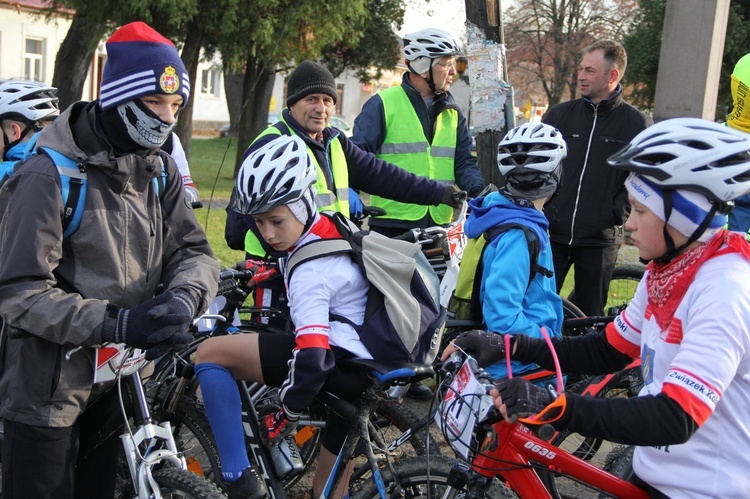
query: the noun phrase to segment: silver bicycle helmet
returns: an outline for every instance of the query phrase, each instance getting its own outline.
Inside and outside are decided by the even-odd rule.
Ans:
[[[32,123],[44,120],[52,119],[59,116],[58,99],[56,95],[57,89],[40,82],[36,82],[16,80],[8,80],[0,84],[0,119],[12,119]]]
[[[287,136],[281,135],[254,151],[244,160],[236,179],[232,208],[242,214],[256,214],[265,213],[279,206],[289,204],[301,199],[307,190],[317,179],[317,173],[308,153],[303,139],[297,136]]]
[[[438,59],[445,56],[450,56],[459,54],[460,52],[454,38],[447,32],[439,29],[429,28],[405,35],[403,39],[404,47],[403,51],[406,59],[412,61],[420,57],[426,57],[434,59]]]
[[[633,138],[629,145],[608,159],[609,164],[616,168],[633,172],[664,189],[685,189],[700,192],[715,202],[726,203],[750,191],[750,135],[720,124],[696,118],[676,118],[660,122],[646,129]]]
[[[506,185],[512,194],[529,198],[536,199],[553,195],[559,186],[562,176],[562,162],[567,153],[567,147],[562,135],[557,129],[549,125],[541,123],[527,123],[510,130],[498,145],[497,161],[500,172],[506,179]]]

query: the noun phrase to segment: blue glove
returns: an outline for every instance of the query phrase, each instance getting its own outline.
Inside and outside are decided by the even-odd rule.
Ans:
[[[360,199],[358,193],[353,189],[349,187],[349,195],[350,215],[352,219],[358,219],[362,217],[364,208],[363,204]]]

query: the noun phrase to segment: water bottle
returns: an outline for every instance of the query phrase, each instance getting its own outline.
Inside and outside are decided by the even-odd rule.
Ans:
[[[276,445],[270,449],[274,465],[279,479],[283,479],[290,478],[299,474],[304,471],[305,467],[296,444],[294,436],[290,435],[283,439]]]

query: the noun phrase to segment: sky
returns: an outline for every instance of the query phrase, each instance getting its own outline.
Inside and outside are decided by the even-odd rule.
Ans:
[[[431,0],[427,2],[423,0],[409,0],[406,11],[404,22],[400,35],[431,27],[440,28],[450,33],[459,40],[465,40],[465,5],[463,0]]]

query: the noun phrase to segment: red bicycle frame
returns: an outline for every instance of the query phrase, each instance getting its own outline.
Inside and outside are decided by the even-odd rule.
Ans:
[[[472,463],[472,468],[478,473],[487,477],[499,476],[522,498],[543,498],[551,495],[534,469],[545,468],[554,473],[559,473],[591,486],[601,491],[618,497],[639,498],[649,498],[648,493],[642,489],[588,463],[537,437],[525,426],[519,423],[508,423],[502,420],[493,424]]]

